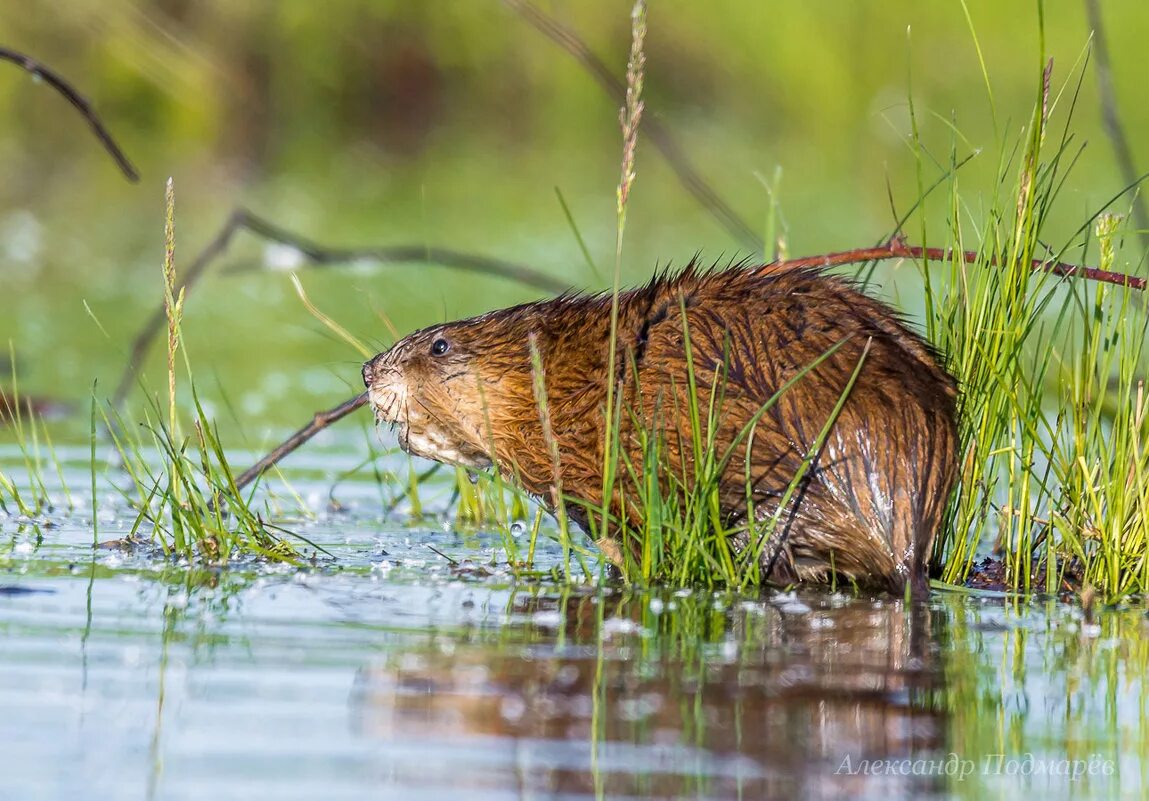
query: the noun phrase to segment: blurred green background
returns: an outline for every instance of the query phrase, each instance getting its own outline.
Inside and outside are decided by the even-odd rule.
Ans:
[[[612,264],[620,144],[616,107],[576,62],[497,0],[358,2],[187,0],[23,0],[0,5],[0,43],[34,56],[64,74],[90,99],[143,174],[139,185],[126,183],[65,101],[12,65],[0,65],[0,339],[15,343],[24,389],[85,404],[93,382],[110,394],[133,334],[160,297],[164,180],[172,175],[177,191],[177,260],[184,266],[239,204],[323,243],[438,245],[530,264],[582,288],[605,288]],[[991,191],[1002,141],[1012,146],[1036,99],[1041,64],[1036,3],[969,0],[968,7],[990,78],[996,119],[963,8],[959,0],[844,0],[699,2],[656,0],[650,2],[646,110],[669,127],[694,165],[750,224],[765,231],[770,182],[780,169],[780,198],[790,253],[804,254],[871,244],[893,228],[889,192],[902,212],[917,196],[917,162],[905,142],[911,90],[924,141],[944,160],[959,128],[958,153],[984,152],[962,172],[963,195],[976,215],[978,194]],[[187,301],[185,332],[202,393],[218,402],[222,384],[249,433],[283,428],[358,388],[360,357],[310,319],[283,272],[223,273],[213,273]],[[383,347],[389,340],[382,313],[402,331],[540,296],[508,281],[422,265],[306,271],[301,275],[314,301],[355,333]],[[654,148],[641,141],[625,251],[625,280],[636,283],[664,263],[745,255],[746,249],[687,194]],[[1095,76],[1090,66],[1072,125],[1077,142],[1088,144],[1051,220],[1049,242],[1057,247],[1123,184],[1101,125]],[[1149,5],[1142,0],[1104,0],[1118,104],[1139,165],[1149,169],[1149,103],[1145,102]],[[551,0],[539,6],[570,27],[621,77],[629,47],[629,1]],[[1072,82],[1055,115],[1060,131],[1090,34],[1082,0],[1052,0],[1045,5],[1046,50],[1055,60],[1054,89]],[[597,277],[587,268],[555,195],[561,189],[600,269]],[[265,246],[245,237],[219,266],[263,264]],[[912,311],[916,283],[908,280],[897,292]],[[155,351],[147,373],[158,388],[162,357]],[[888,273],[882,291],[895,295]]]

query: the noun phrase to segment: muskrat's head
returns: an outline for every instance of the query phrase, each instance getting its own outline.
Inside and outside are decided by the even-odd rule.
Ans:
[[[400,340],[391,349],[374,357],[363,366],[363,378],[378,422],[390,424],[398,430],[400,447],[410,454],[474,469],[490,467],[501,411],[515,393],[525,391],[530,399],[529,353],[525,335],[519,336],[500,319],[487,316],[423,329]]]

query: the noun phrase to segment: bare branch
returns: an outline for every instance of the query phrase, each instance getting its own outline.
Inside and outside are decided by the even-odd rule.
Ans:
[[[848,264],[895,259],[922,259],[938,262],[949,261],[958,255],[966,264],[976,264],[980,259],[979,254],[973,251],[959,251],[908,245],[902,235],[898,235],[883,245],[867,248],[860,248],[815,256],[776,261],[758,268],[762,272],[808,268],[826,268]],[[1140,277],[1057,261],[1032,259],[1031,270],[1048,272],[1067,277],[1077,276],[1095,281],[1126,286],[1143,291],[1146,287],[1146,279]],[[989,263],[994,266],[1000,265],[994,258]]]
[[[367,404],[368,394],[364,392],[328,410],[316,413],[310,422],[295,432],[286,440],[236,478],[236,489],[242,489],[260,477],[268,470],[318,433],[349,414]]]
[[[42,80],[60,94],[86,119],[94,134],[128,180],[134,182],[139,182],[139,173],[116,142],[91,106],[90,102],[73,88],[71,84],[52,69],[28,56],[5,47],[0,47],[0,59],[16,64],[35,77]]]
[[[368,261],[380,264],[411,263],[435,264],[509,279],[547,292],[556,293],[569,289],[569,284],[532,268],[501,260],[444,248],[407,245],[354,248],[337,248],[324,246],[288,231],[242,208],[238,208],[231,213],[219,232],[197,256],[184,273],[175,291],[190,291],[210,267],[229,247],[236,234],[245,230],[263,239],[287,246],[299,252],[308,263],[317,267]],[[164,311],[161,304],[150,316],[134,339],[128,361],[113,397],[113,405],[118,407],[123,403],[154,340],[164,323]]]
[[[288,246],[300,252],[312,266],[321,267],[367,261],[382,264],[423,262],[476,272],[508,279],[536,289],[556,293],[570,289],[569,284],[533,268],[503,260],[446,248],[418,245],[372,246],[352,248],[324,246],[288,231],[245,210],[239,210],[243,217],[241,226],[261,238]]]

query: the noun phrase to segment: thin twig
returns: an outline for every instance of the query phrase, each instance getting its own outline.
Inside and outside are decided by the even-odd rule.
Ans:
[[[1108,47],[1099,3],[1095,0],[1084,0],[1089,23],[1093,31],[1094,51],[1096,56],[1095,69],[1104,126],[1120,168],[1124,181],[1131,191],[1135,191],[1133,198],[1133,212],[1143,249],[1149,252],[1149,212],[1142,194],[1137,189],[1141,182],[1134,162],[1131,148],[1119,115],[1112,77]]]
[[[139,173],[112,136],[92,107],[89,101],[76,90],[72,85],[56,72],[47,66],[24,54],[5,47],[0,47],[0,60],[11,62],[21,67],[35,78],[42,80],[66,99],[85,119],[102,146],[113,159],[121,171],[130,182],[139,182]]]
[[[404,245],[383,247],[343,248],[327,247],[288,231],[242,208],[238,208],[231,213],[219,232],[197,256],[181,278],[177,291],[190,291],[208,269],[229,247],[238,232],[247,231],[263,239],[290,247],[298,252],[310,265],[323,267],[343,263],[371,261],[379,264],[400,263],[431,263],[506,278],[543,291],[557,293],[570,288],[567,283],[528,267],[501,260],[444,248]],[[127,397],[147,353],[164,323],[164,311],[161,305],[153,312],[134,339],[129,357],[113,398],[113,405],[119,407]]]
[[[242,489],[260,477],[268,470],[318,433],[349,414],[367,404],[368,397],[366,391],[328,410],[316,413],[308,423],[299,429],[283,442],[236,478],[236,489]]]
[[[893,259],[923,259],[936,262],[949,261],[959,255],[966,264],[976,264],[981,258],[976,251],[955,251],[951,249],[921,247],[908,245],[901,234],[882,245],[868,248],[861,248],[814,256],[776,261],[758,268],[762,272],[809,268],[826,268],[848,264]],[[1048,272],[1067,277],[1079,276],[1089,280],[1126,286],[1143,291],[1147,287],[1145,278],[1052,260],[1032,259],[1031,270]],[[999,267],[997,259],[991,259],[988,264]]]
[[[685,189],[745,247],[754,253],[763,253],[762,237],[733,210],[702,177],[694,167],[667,128],[655,117],[649,114],[643,122],[642,133],[662,155]],[[592,51],[577,34],[526,0],[503,0],[507,5],[534,28],[561,47],[582,66],[608,95],[615,106],[625,105],[626,99],[626,87]]]
[[[458,561],[447,555],[430,544],[426,544],[426,547],[449,563],[453,568],[459,565]]]

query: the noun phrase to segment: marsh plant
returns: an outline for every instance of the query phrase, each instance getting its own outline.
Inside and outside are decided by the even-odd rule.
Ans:
[[[112,483],[136,512],[127,539],[138,540],[147,535],[168,554],[215,563],[224,563],[237,554],[253,554],[275,560],[297,561],[299,554],[260,514],[253,488],[245,494],[238,487],[214,422],[208,417],[196,389],[182,331],[184,292],[176,290],[174,209],[176,200],[170,178],[166,188],[165,251],[163,266],[164,305],[167,324],[166,399],[153,395],[141,421],[130,426],[112,406],[104,407],[100,418],[112,441],[119,467],[129,482],[113,479]],[[189,426],[181,419],[178,387],[179,359],[188,380],[192,412]],[[96,462],[93,451],[92,472],[93,539],[99,541]],[[94,396],[92,438],[96,442],[96,400]],[[157,467],[157,453],[162,458],[162,467]]]
[[[0,423],[8,427],[18,455],[18,472],[8,473],[0,466],[0,513],[15,514],[29,518],[57,508],[73,509],[74,500],[53,442],[49,426],[32,401],[22,396],[17,373],[15,352],[10,343],[9,356],[11,367],[8,390],[0,394]],[[53,472],[58,482],[58,487],[51,487],[46,475]]]
[[[945,354],[962,387],[959,421],[963,455],[957,488],[934,556],[945,582],[962,582],[988,545],[1003,560],[1007,585],[1017,590],[1053,592],[1093,585],[1109,596],[1147,591],[1146,535],[1149,519],[1144,402],[1146,297],[1132,288],[1074,278],[1058,279],[1048,271],[1031,269],[1032,261],[1055,261],[1072,249],[1081,259],[1098,258],[1102,269],[1115,270],[1123,232],[1122,217],[1100,212],[1084,223],[1076,236],[1058,251],[1045,247],[1045,223],[1076,155],[1069,130],[1076,88],[1050,93],[1051,65],[1042,70],[1037,103],[1014,159],[1003,152],[999,179],[987,213],[975,216],[959,192],[958,169],[949,170],[949,270],[923,265],[928,336]],[[1068,104],[1065,129],[1054,143],[1049,123],[1055,110]],[[960,253],[972,244],[977,258],[968,260]]]

